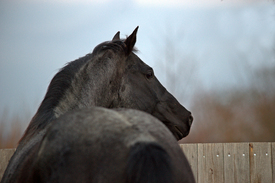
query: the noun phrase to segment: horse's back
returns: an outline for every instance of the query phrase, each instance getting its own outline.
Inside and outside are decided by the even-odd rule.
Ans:
[[[111,110],[95,107],[94,108],[73,112],[60,117],[49,128],[34,159],[32,167],[30,172],[24,175],[19,179],[29,182],[111,182],[115,183],[134,182],[133,177],[146,177],[145,172],[149,177],[148,181],[151,182],[152,178],[158,182],[157,180],[174,180],[174,182],[185,182],[186,177],[192,178],[193,176],[188,163],[171,132],[159,121],[146,113],[134,110]],[[151,172],[143,171],[135,175],[131,174],[129,167],[133,169],[134,162],[141,166],[149,166],[148,163],[156,167]],[[151,161],[133,161],[133,157],[138,157],[142,160],[144,157]],[[160,159],[164,160],[156,166],[155,161]],[[143,183],[145,179],[141,179]]]
[[[146,113],[139,111],[135,110],[119,109],[121,114],[128,117],[129,122],[134,126],[139,128],[141,133],[145,132],[149,134],[153,137],[157,145],[164,149],[167,153],[169,157],[166,157],[165,153],[162,152],[162,155],[164,162],[162,162],[165,166],[167,158],[169,159],[171,168],[172,170],[172,182],[179,183],[195,182],[193,174],[191,168],[187,159],[182,151],[179,146],[175,138],[172,134],[170,130],[160,121],[154,117]],[[136,143],[140,143],[141,139],[136,139]],[[164,173],[160,175],[160,177],[168,175]]]

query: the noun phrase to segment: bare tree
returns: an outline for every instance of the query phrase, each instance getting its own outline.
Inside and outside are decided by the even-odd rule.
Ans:
[[[158,47],[156,47],[157,57],[156,57],[159,69],[162,71],[164,71],[160,77],[163,81],[164,84],[171,93],[181,102],[185,105],[189,104],[192,97],[192,93],[194,93],[193,89],[197,81],[196,74],[197,70],[196,65],[196,60],[194,56],[186,52],[183,47],[184,39],[182,32],[174,32],[170,31],[168,35],[167,33],[163,42],[159,42]]]

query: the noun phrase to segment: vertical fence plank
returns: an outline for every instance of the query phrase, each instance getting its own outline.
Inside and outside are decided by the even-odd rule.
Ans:
[[[271,151],[272,159],[272,182],[275,183],[275,142],[270,143],[272,144],[271,149],[272,147],[272,153]]]
[[[219,183],[224,182],[223,165],[224,167],[223,158],[223,144],[221,143],[216,143],[214,144],[198,144],[198,183],[203,183],[207,182],[208,183]]]
[[[197,177],[198,173],[198,144],[180,144],[180,146],[186,156],[188,160],[194,175],[196,183],[198,181]]]
[[[5,170],[7,166],[9,161],[15,150],[16,149],[0,149],[0,180],[1,180]]]
[[[264,182],[262,183],[268,182],[272,182],[272,170],[271,143],[269,142],[265,142],[267,143],[251,143],[249,144],[250,150],[250,170],[251,182]]]
[[[249,157],[249,143],[225,143],[224,146],[224,178],[226,183],[246,183],[250,182],[250,178]]]

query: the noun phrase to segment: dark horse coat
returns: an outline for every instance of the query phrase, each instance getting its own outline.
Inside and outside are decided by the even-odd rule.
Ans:
[[[119,37],[119,32],[115,35],[112,41],[102,43],[95,47],[92,53],[69,63],[56,74],[49,85],[46,95],[37,112],[31,121],[15,152],[10,161],[1,181],[2,183],[23,181],[25,179],[18,179],[24,177],[21,172],[26,172],[30,165],[38,158],[44,143],[49,141],[46,140],[51,132],[50,127],[59,126],[60,132],[64,130],[60,117],[66,114],[71,116],[76,111],[89,108],[95,110],[95,106],[107,108],[128,108],[140,110],[148,113],[157,118],[159,123],[163,123],[173,134],[174,138],[178,140],[188,135],[193,118],[189,112],[162,86],[154,75],[153,69],[140,60],[133,51],[136,40],[137,27],[132,34],[126,39],[122,41]],[[112,126],[110,123],[113,119],[106,119],[102,122],[102,128],[106,127],[105,122]],[[80,147],[82,142],[73,135],[76,132],[72,132],[72,139],[79,141]],[[72,166],[67,169],[69,173],[76,171]],[[86,124],[79,122],[83,129],[89,128]],[[101,137],[103,138],[109,134],[104,132]],[[57,166],[48,161],[49,167],[53,166]],[[71,126],[72,130],[76,129],[76,126]],[[33,168],[38,166],[39,162],[36,163]],[[184,167],[189,167],[187,161]],[[30,181],[36,175],[31,175]],[[161,148],[166,150],[164,146],[159,145]],[[86,161],[84,154],[82,161]],[[62,143],[66,144],[66,138]],[[190,173],[191,181],[193,176]],[[110,128],[115,130],[115,126]],[[111,149],[108,150],[111,155]],[[91,148],[96,148],[92,145]],[[64,152],[64,149],[59,152]],[[99,116],[92,116],[95,118]],[[89,149],[93,151],[96,149]],[[45,136],[44,140],[41,139]],[[52,158],[54,159],[58,156]]]
[[[159,120],[148,114],[137,110],[125,109],[111,110],[104,108],[95,107],[89,109],[81,110],[66,114],[58,119],[51,125],[37,151],[32,157],[32,161],[27,168],[22,172],[18,182],[80,182],[113,183],[177,183],[194,182],[193,175],[187,160],[184,155],[172,133]]]

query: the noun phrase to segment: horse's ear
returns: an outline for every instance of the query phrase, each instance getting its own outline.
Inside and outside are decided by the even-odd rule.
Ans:
[[[126,50],[126,54],[129,55],[132,51],[134,47],[136,40],[136,36],[139,26],[136,27],[136,28],[130,36],[128,37],[127,38],[124,42],[125,43],[127,48]]]
[[[120,40],[120,31],[118,31],[114,36],[112,40],[113,41]]]

